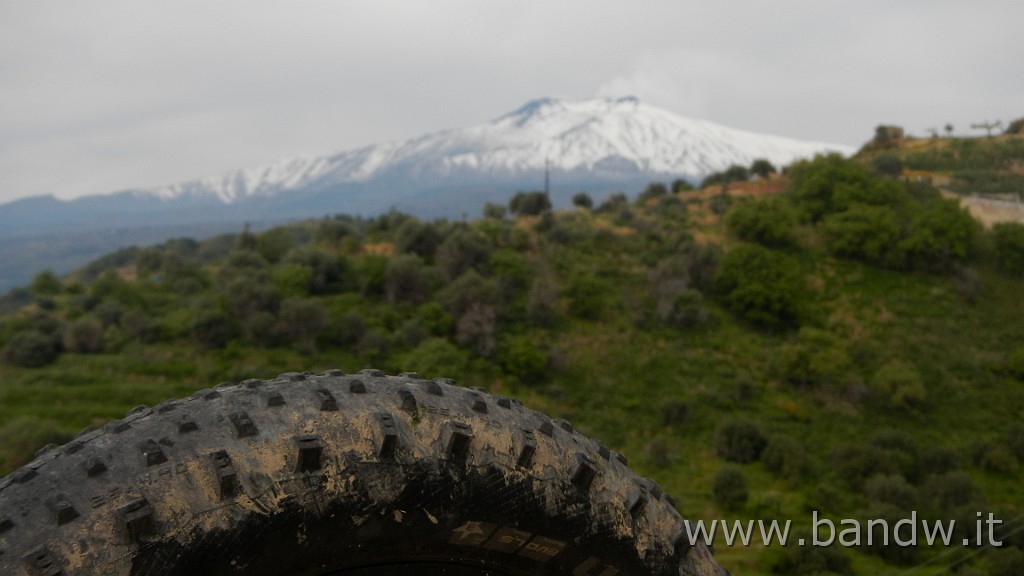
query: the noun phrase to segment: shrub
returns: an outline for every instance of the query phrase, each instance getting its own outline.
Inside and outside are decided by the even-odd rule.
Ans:
[[[191,330],[192,338],[200,348],[207,349],[223,348],[235,335],[235,327],[228,315],[218,310],[212,309],[204,309],[195,314],[191,324]]]
[[[63,444],[71,440],[72,435],[62,431],[55,420],[42,420],[34,417],[22,416],[16,416],[0,425],[0,438],[4,438],[0,445],[0,475],[6,474],[31,461],[34,455],[39,449],[48,444]]]
[[[865,484],[864,491],[867,497],[876,504],[881,504],[908,509],[913,509],[918,497],[916,489],[908,483],[906,479],[900,474],[880,474],[869,478]]]
[[[894,249],[900,241],[902,230],[899,218],[894,210],[887,206],[873,206],[862,204],[854,204],[844,211],[827,215],[822,220],[819,227],[825,238],[828,249],[838,256],[859,260],[878,265],[890,265],[898,262],[899,256]]]
[[[396,251],[406,254],[414,254],[424,258],[432,257],[436,251],[442,240],[442,236],[434,225],[411,218],[400,225],[395,232],[394,241]]]
[[[536,326],[549,327],[556,324],[561,314],[559,303],[559,288],[553,277],[549,274],[544,274],[534,280],[527,295],[526,313],[530,322]]]
[[[808,459],[802,444],[791,437],[777,435],[770,438],[761,456],[761,460],[766,468],[777,476],[788,480],[792,482],[796,482],[802,479],[808,470]]]
[[[509,203],[509,209],[511,213],[526,216],[537,216],[551,209],[551,203],[547,194],[541,191],[535,191],[531,192],[517,192],[511,199]]]
[[[743,245],[734,249],[723,258],[713,281],[713,289],[726,307],[740,318],[760,327],[773,329],[788,328],[796,325],[798,321],[798,307],[804,296],[804,283],[796,263],[792,258],[756,245]]]
[[[948,268],[951,263],[965,261],[974,253],[982,225],[954,200],[943,199],[925,206],[917,215],[911,224],[910,230],[900,246],[906,253],[909,261],[924,269],[941,270]]]
[[[585,209],[589,210],[593,208],[593,201],[589,194],[584,192],[580,192],[572,196],[572,202],[574,206]]]
[[[728,511],[738,511],[746,504],[748,497],[748,491],[745,478],[741,470],[736,467],[728,466],[718,471],[713,479],[712,494],[715,503]]]
[[[497,326],[497,314],[492,306],[474,302],[459,318],[456,324],[456,338],[461,343],[470,346],[478,356],[487,358],[493,353],[495,346],[495,334]]]
[[[316,340],[326,329],[328,325],[328,316],[322,305],[316,300],[301,298],[288,298],[282,302],[278,316],[279,326],[279,332],[294,346],[302,352],[313,352],[316,348]]]
[[[491,252],[490,246],[482,235],[468,228],[464,228],[455,231],[447,237],[438,249],[436,258],[437,264],[445,278],[450,281],[458,277],[468,270],[473,269],[482,271],[490,258]]]
[[[506,373],[517,378],[521,383],[532,384],[541,381],[550,362],[550,354],[543,343],[537,342],[536,338],[526,335],[517,335],[503,338],[497,352],[498,361]]]
[[[796,213],[787,200],[776,196],[746,201],[737,203],[726,216],[726,225],[741,239],[762,244],[766,246],[779,247],[789,246],[795,243]]]
[[[872,168],[875,173],[884,177],[895,178],[901,175],[904,168],[904,163],[899,157],[892,154],[882,154],[872,159]]]
[[[36,274],[31,283],[29,289],[33,295],[37,297],[44,296],[53,296],[59,294],[63,289],[63,285],[53,272],[49,270],[45,270]]]
[[[767,444],[767,440],[759,427],[754,423],[742,421],[731,421],[722,424],[715,430],[714,444],[716,453],[727,461],[739,463],[750,463],[759,459]]]
[[[588,274],[575,276],[566,286],[566,295],[569,299],[569,313],[578,318],[592,320],[599,318],[604,312],[607,305],[607,299],[606,294],[607,288],[604,282],[596,276]]]
[[[672,194],[680,194],[680,193],[694,190],[694,187],[692,183],[686,180],[682,179],[677,179],[672,182],[671,186],[671,190]]]
[[[89,354],[101,352],[103,348],[104,325],[97,319],[85,317],[77,320],[70,324],[65,331],[63,341],[64,348],[72,352]]]
[[[647,202],[665,197],[669,194],[669,190],[665,184],[660,182],[651,182],[646,187],[638,196],[636,202],[637,206],[644,206]]]
[[[4,350],[4,359],[12,365],[29,368],[33,368],[45,366],[56,361],[59,355],[59,349],[54,339],[36,330],[27,330],[16,333],[10,340]]]
[[[961,471],[954,471],[943,474],[931,476],[925,483],[923,490],[924,497],[937,513],[946,513],[960,507],[984,503],[983,495],[968,473]]]
[[[762,179],[767,179],[773,174],[777,172],[776,168],[768,159],[755,159],[750,166],[750,173],[751,173]]]
[[[894,407],[905,408],[922,402],[928,395],[919,372],[913,365],[901,360],[897,359],[887,362],[878,369],[871,380],[871,387],[885,398]]]
[[[507,213],[507,208],[502,205],[488,202],[484,204],[483,212],[483,216],[488,219],[497,220],[503,220]]]
[[[685,424],[689,419],[689,406],[683,399],[677,398],[670,398],[665,400],[660,404],[659,410],[662,425],[666,426],[679,425]]]
[[[421,303],[429,299],[434,284],[432,275],[425,265],[420,257],[412,254],[406,254],[393,257],[388,261],[385,272],[384,285],[384,291],[388,301],[393,303],[403,301],[415,303]]]
[[[871,178],[865,169],[855,160],[846,158],[839,154],[831,154],[824,156],[816,156],[812,161],[802,161],[790,166],[790,182],[788,190],[793,199],[802,218],[815,223],[827,214],[835,211],[834,196],[836,189],[844,185],[858,187],[870,185]]]
[[[401,362],[403,369],[416,372],[426,377],[433,377],[442,376],[459,378],[465,371],[469,363],[469,358],[466,352],[460,349],[444,338],[435,337],[424,340],[413,350],[402,357]]]
[[[1010,273],[1019,275],[1024,273],[1024,224],[1017,222],[1005,222],[995,224],[992,229],[993,240],[996,258],[1001,268]]]
[[[457,318],[463,316],[474,304],[485,305],[493,308],[500,302],[498,284],[492,279],[483,278],[476,270],[469,270],[438,293],[437,300],[449,314]]]

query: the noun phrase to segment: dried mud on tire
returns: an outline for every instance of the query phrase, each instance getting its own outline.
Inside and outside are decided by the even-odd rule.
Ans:
[[[581,435],[565,420],[553,420],[510,399],[459,387],[444,379],[427,380],[410,373],[394,376],[368,369],[350,376],[338,371],[284,374],[272,381],[251,380],[200,391],[188,398],[134,409],[123,419],[83,433],[64,446],[44,448],[33,462],[0,480],[0,574],[32,576],[221,575],[549,574],[582,576],[649,575],[723,575],[704,545],[688,546],[683,519],[655,483],[630,471],[624,457]]]

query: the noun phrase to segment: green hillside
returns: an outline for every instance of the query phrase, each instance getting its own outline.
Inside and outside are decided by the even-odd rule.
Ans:
[[[582,193],[574,210],[551,212],[542,193],[519,194],[506,206],[489,205],[479,220],[426,222],[395,212],[371,220],[339,216],[203,241],[175,240],[154,248],[121,250],[64,279],[45,273],[0,300],[0,475],[28,461],[42,444],[66,441],[84,426],[99,426],[139,404],[153,404],[226,381],[271,377],[287,371],[376,368],[455,378],[460,383],[519,398],[529,406],[567,420],[630,457],[630,464],[674,495],[682,515],[696,519],[792,519],[794,531],[808,536],[813,510],[833,519],[922,517],[961,520],[955,543],[973,537],[977,511],[1005,520],[996,534],[1006,544],[998,551],[978,546],[769,547],[715,544],[720,563],[739,574],[1024,574],[1024,224],[1001,224],[988,231],[929,184],[878,175],[870,153],[859,161],[825,156],[789,167],[785,174],[744,181],[743,169],[721,175],[705,190],[653,184],[632,201],[622,194],[593,207]]]

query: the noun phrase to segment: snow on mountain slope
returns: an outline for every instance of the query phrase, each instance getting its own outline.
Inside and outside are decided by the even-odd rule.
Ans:
[[[765,158],[779,166],[823,152],[853,153],[850,147],[755,134],[681,116],[644,103],[633,97],[566,102],[554,99],[539,99],[485,124],[463,129],[444,131],[401,142],[379,144],[326,157],[292,158],[262,167],[236,171],[135,193],[170,200],[182,197],[214,197],[229,204],[246,197],[273,196],[308,186],[368,182],[385,176],[408,175],[441,179],[456,173],[506,177],[544,169],[546,161],[554,171],[588,171],[600,166],[622,170],[696,180],[734,164],[749,165],[754,159]]]

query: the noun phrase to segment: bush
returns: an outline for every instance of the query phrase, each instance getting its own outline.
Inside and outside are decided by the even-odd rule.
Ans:
[[[905,408],[923,402],[927,395],[925,387],[919,372],[913,365],[901,360],[896,359],[888,362],[878,369],[871,380],[871,388],[887,399],[888,403],[894,407]]]
[[[761,460],[765,467],[777,476],[795,483],[801,480],[807,472],[808,462],[807,456],[802,444],[793,438],[786,436],[772,436],[761,455]]]
[[[882,154],[872,159],[872,168],[875,173],[881,176],[892,178],[896,178],[902,174],[904,167],[903,161],[897,156],[890,154]]]
[[[831,154],[824,156],[818,156],[810,161],[802,161],[790,166],[790,182],[788,190],[793,199],[802,218],[815,223],[826,215],[835,211],[834,197],[837,187],[847,186],[856,187],[865,187],[871,184],[871,177],[863,167],[855,160],[846,158],[839,154]]]
[[[511,213],[526,216],[536,216],[551,210],[551,205],[550,200],[547,194],[541,191],[534,191],[532,192],[517,192],[511,199],[509,203],[509,209]]]
[[[913,221],[908,234],[901,244],[901,248],[906,252],[908,260],[921,268],[935,270],[946,270],[952,263],[966,261],[975,250],[982,227],[956,200],[943,199],[925,206],[917,215]]]
[[[458,277],[468,270],[472,269],[483,271],[491,255],[491,248],[486,238],[471,229],[465,228],[455,231],[447,237],[437,250],[436,262],[445,278],[450,281]]]
[[[60,430],[57,422],[52,420],[42,420],[33,417],[17,416],[0,425],[0,438],[4,438],[0,445],[0,477],[30,462],[37,451],[48,444],[60,445],[70,441],[73,436]]]
[[[776,196],[757,199],[737,203],[726,216],[726,224],[739,238],[771,247],[781,247],[790,246],[795,243],[796,213],[787,200]]]
[[[672,194],[676,195],[681,193],[691,191],[695,189],[692,183],[686,180],[682,179],[677,179],[672,182],[671,186],[671,190]]]
[[[994,225],[992,229],[993,240],[996,258],[1001,268],[1009,273],[1019,275],[1024,273],[1024,224],[1016,222],[1002,222]]]
[[[589,210],[593,208],[593,201],[589,194],[584,192],[580,192],[572,196],[572,202],[574,206],[585,209]]]
[[[536,326],[549,327],[557,323],[561,314],[559,303],[559,288],[553,277],[549,274],[543,274],[534,280],[527,295],[526,313],[530,322]]]
[[[669,194],[669,190],[665,184],[660,182],[651,182],[637,198],[636,203],[639,207],[645,205],[647,202],[665,197]]]
[[[602,316],[607,306],[607,288],[604,282],[597,277],[589,274],[575,276],[568,284],[566,288],[566,294],[569,299],[569,311],[572,316],[583,319],[593,320]]]
[[[893,265],[899,263],[899,254],[894,249],[901,239],[902,229],[898,215],[891,207],[854,204],[844,211],[827,215],[822,220],[819,227],[824,236],[828,249],[838,256],[854,259],[877,265]]]
[[[504,219],[507,213],[507,208],[502,205],[489,202],[484,204],[483,215],[486,219],[497,220],[499,221]]]
[[[659,409],[662,425],[666,426],[681,425],[686,423],[689,419],[690,412],[689,406],[683,399],[677,398],[670,398],[665,400],[660,404]]]
[[[950,512],[956,508],[985,503],[981,491],[974,482],[970,475],[962,471],[954,471],[943,474],[931,476],[925,483],[923,490],[923,495],[934,511],[941,514]]]
[[[750,166],[750,173],[751,173],[762,179],[767,179],[773,174],[777,172],[776,168],[768,159],[755,159]]]
[[[59,349],[53,337],[44,334],[36,330],[27,330],[15,334],[8,343],[4,350],[4,359],[12,365],[29,368],[34,368],[48,365],[56,361],[59,355]]]
[[[235,335],[235,327],[228,315],[218,310],[206,309],[196,313],[191,324],[191,330],[192,338],[201,349],[214,349],[223,348]]]
[[[278,316],[279,326],[279,332],[295,347],[303,352],[310,353],[316,351],[316,340],[326,329],[328,325],[328,316],[322,305],[316,300],[300,298],[288,298],[282,302]]]
[[[747,503],[748,493],[745,478],[741,470],[731,465],[718,471],[713,480],[712,495],[715,503],[728,511],[738,511]]]
[[[414,371],[426,377],[461,377],[469,365],[469,358],[466,352],[460,349],[444,338],[435,337],[424,340],[413,350],[402,357],[401,363],[404,370]]]
[[[65,331],[63,341],[64,348],[69,351],[88,354],[102,352],[104,343],[104,325],[98,319],[85,317],[77,320],[69,325]]]
[[[767,445],[767,439],[756,424],[743,421],[732,421],[721,424],[715,431],[714,444],[716,453],[727,461],[739,463],[750,463],[759,459]]]
[[[465,313],[461,315],[456,323],[456,338],[461,343],[470,346],[478,356],[486,358],[493,353],[495,346],[495,334],[497,327],[497,315],[493,307],[485,304],[473,303]]]
[[[424,264],[421,258],[412,254],[406,254],[393,257],[388,261],[385,272],[384,285],[384,291],[388,301],[392,303],[403,302],[421,303],[427,301],[430,297],[434,284],[433,276]]]
[[[804,296],[805,286],[797,264],[792,258],[756,245],[743,245],[734,249],[723,258],[713,281],[713,289],[725,306],[740,318],[762,328],[781,329],[795,326],[798,322],[798,307]]]
[[[395,232],[394,243],[396,251],[405,254],[414,254],[423,258],[428,258],[433,256],[442,241],[442,236],[433,224],[421,222],[415,219],[409,219],[402,223]]]
[[[63,285],[53,272],[49,270],[45,270],[36,274],[31,283],[29,289],[33,295],[37,297],[46,296],[54,296],[60,294],[63,289]]]
[[[463,316],[474,304],[496,307],[500,300],[498,284],[493,280],[485,278],[474,270],[469,270],[460,276],[453,282],[439,292],[436,299],[446,311],[456,318]]]
[[[868,479],[864,488],[865,495],[874,503],[897,507],[909,510],[915,508],[918,496],[916,489],[908,483],[906,479],[900,474],[879,474]]]
[[[500,364],[505,372],[526,384],[534,384],[544,379],[546,370],[550,362],[550,354],[543,343],[537,342],[536,338],[526,335],[517,335],[503,338],[498,349],[497,357]]]

